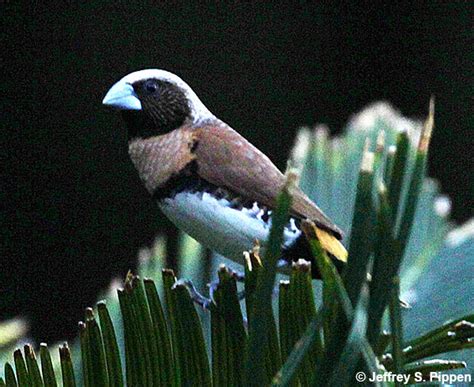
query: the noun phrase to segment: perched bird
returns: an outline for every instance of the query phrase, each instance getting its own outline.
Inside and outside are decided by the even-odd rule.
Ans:
[[[187,84],[175,74],[163,70],[149,69],[128,74],[112,86],[103,100],[103,104],[120,110],[128,130],[129,154],[147,190],[156,200],[163,213],[179,228],[208,248],[239,263],[243,263],[243,252],[251,249],[257,239],[264,249],[271,224],[271,213],[275,206],[277,196],[285,182],[285,177],[265,155],[229,126],[211,113]],[[330,255],[339,269],[347,259],[347,253],[340,241],[342,233],[301,190],[295,189],[289,222],[285,229],[282,259],[289,262],[302,258],[312,261],[309,245],[300,229],[301,220],[308,219],[316,224],[318,237],[322,246]],[[313,264],[313,277],[319,278],[317,267]]]

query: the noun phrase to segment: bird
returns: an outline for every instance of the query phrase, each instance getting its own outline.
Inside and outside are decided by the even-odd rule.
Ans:
[[[130,73],[119,80],[109,89],[103,100],[103,105],[119,110],[127,128],[129,154],[142,182],[161,210],[177,227],[214,252],[239,263],[243,263],[244,252],[252,249],[257,240],[264,250],[269,235],[272,213],[275,209],[277,197],[285,184],[285,176],[268,157],[227,124],[215,116],[201,101],[189,85],[175,74],[161,69],[145,69]],[[312,263],[312,278],[322,278],[313,259],[308,241],[301,229],[302,222],[306,220],[314,222],[317,236],[323,249],[328,253],[338,270],[342,270],[347,259],[347,251],[342,243],[343,233],[303,191],[297,187],[292,191],[292,202],[288,224],[284,228],[281,262],[290,264],[302,258]]]

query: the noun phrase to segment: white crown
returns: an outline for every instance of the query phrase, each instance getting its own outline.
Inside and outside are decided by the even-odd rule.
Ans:
[[[215,118],[215,117],[200,100],[191,87],[178,76],[168,71],[157,69],[146,69],[130,73],[123,78],[118,82],[123,82],[131,84],[135,82],[150,79],[156,79],[166,81],[176,85],[183,91],[188,99],[193,122],[197,122]]]

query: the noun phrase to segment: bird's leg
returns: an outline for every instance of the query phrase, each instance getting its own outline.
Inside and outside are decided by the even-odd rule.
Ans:
[[[245,275],[243,272],[234,270],[227,267],[227,269],[230,274],[236,281],[237,282],[244,283],[245,281]],[[218,280],[214,281],[213,281],[208,284],[210,296],[210,300],[214,300],[214,293],[217,289],[219,282]],[[240,301],[244,299],[245,297],[245,291],[243,290],[238,292],[238,300]]]
[[[174,282],[173,289],[179,286],[183,286],[189,291],[192,301],[199,305],[205,310],[210,310],[210,306],[213,301],[212,294],[210,298],[206,297],[199,292],[191,280],[181,279]]]
[[[219,284],[218,280],[213,281],[208,284],[209,290],[209,297],[206,297],[198,291],[191,280],[187,280],[181,279],[176,282],[173,287],[180,285],[185,286],[189,291],[193,301],[204,309],[209,310],[211,305],[214,301],[214,294]],[[248,265],[252,265],[251,261],[255,264],[261,265],[261,261],[259,255],[259,245],[257,241],[252,251],[246,253],[245,257]],[[227,267],[228,271],[237,282],[245,283],[245,273],[240,271],[234,270]],[[283,270],[289,267],[289,262],[283,259],[280,259],[277,264],[277,270]],[[240,301],[244,300],[246,296],[245,288],[237,293],[238,299]],[[276,298],[279,293],[279,287],[276,285],[272,293],[272,298]]]
[[[238,271],[228,268],[228,270],[231,275],[237,282],[244,283],[245,279],[245,273],[240,271]]]
[[[219,282],[218,280],[213,280],[215,281],[212,281],[207,285],[209,289],[209,294],[211,302],[215,301],[214,300],[214,294],[217,289]]]
[[[213,281],[208,284],[209,290],[209,297],[205,296],[198,291],[195,286],[191,280],[181,279],[176,281],[172,288],[179,286],[183,286],[187,288],[190,294],[193,301],[204,309],[209,310],[211,305],[214,301],[214,294],[219,284],[218,280]],[[244,273],[230,269],[228,269],[233,278],[238,282],[244,282],[245,277]],[[238,297],[239,301],[245,299],[245,293],[245,291],[238,292]]]

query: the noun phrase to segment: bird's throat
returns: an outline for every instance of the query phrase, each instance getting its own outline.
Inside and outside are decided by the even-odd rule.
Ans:
[[[145,139],[156,136],[160,133],[159,130],[153,122],[144,114],[140,111],[122,111],[121,114],[126,124],[129,142],[138,139]]]

